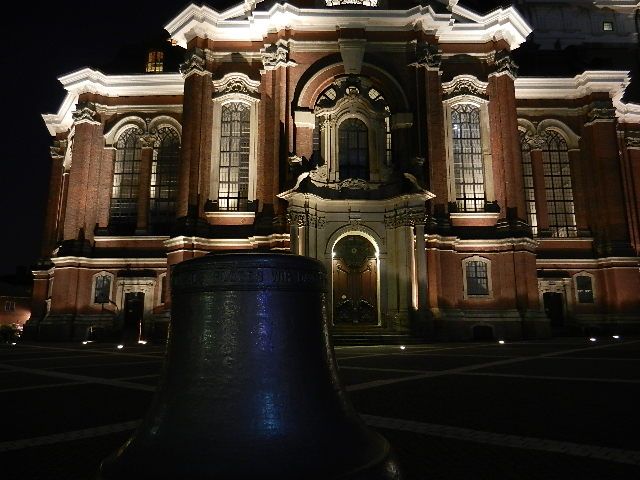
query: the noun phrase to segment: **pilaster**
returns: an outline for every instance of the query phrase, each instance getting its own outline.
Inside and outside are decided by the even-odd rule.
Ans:
[[[99,167],[103,145],[102,126],[97,113],[95,104],[87,102],[81,102],[73,115],[75,121],[74,126],[75,133],[73,142],[66,207],[64,230],[64,240],[92,240],[97,216],[96,204],[97,186]]]
[[[207,70],[204,49],[195,48],[188,52],[186,62],[181,65],[180,69],[185,79],[183,110],[183,124],[181,158],[181,165],[179,175],[179,185],[177,205],[177,217],[193,216],[199,218],[203,216],[204,208],[209,195],[208,189],[211,154],[212,114],[212,97],[213,89],[211,72]]]
[[[49,183],[48,200],[46,210],[45,222],[42,236],[41,257],[46,258],[50,257],[57,241],[57,232],[59,227],[60,211],[62,206],[64,165],[64,160],[67,147],[67,141],[56,141],[53,147],[51,147],[51,167]]]

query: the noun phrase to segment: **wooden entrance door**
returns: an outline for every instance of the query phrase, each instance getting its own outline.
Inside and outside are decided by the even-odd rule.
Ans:
[[[378,325],[377,302],[377,261],[374,247],[365,237],[353,235],[345,237],[338,242],[334,248],[333,271],[333,288],[334,324],[353,324]]]
[[[137,343],[140,338],[144,311],[144,292],[131,292],[125,294],[124,319],[122,334],[122,341],[128,343]]]

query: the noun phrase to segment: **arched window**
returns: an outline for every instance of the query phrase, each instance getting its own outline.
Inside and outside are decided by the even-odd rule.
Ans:
[[[123,230],[134,229],[136,224],[141,156],[141,147],[140,136],[142,132],[137,128],[129,128],[119,137],[115,145],[116,149],[110,209],[110,226],[114,228],[117,233],[124,233]]]
[[[476,298],[481,297],[490,298],[492,294],[491,269],[491,265],[490,260],[477,256],[464,259],[462,263],[464,279],[464,294],[465,298]]]
[[[340,181],[349,178],[369,180],[369,162],[368,139],[368,130],[366,125],[360,120],[356,118],[348,118],[339,125],[339,144],[338,148],[339,156],[339,169]]]
[[[453,161],[455,184],[455,191],[457,207],[460,212],[483,212],[486,202],[485,187],[485,180],[480,119],[480,110],[477,106],[469,104],[456,104],[451,109],[453,151]]]
[[[549,222],[549,228],[553,237],[576,237],[577,233],[570,165],[567,142],[560,134],[552,130],[547,130],[545,136],[545,145],[542,151],[545,188]]]
[[[525,141],[525,132],[520,132],[521,136],[522,161],[523,171],[523,181],[524,187],[526,212],[529,225],[531,226],[533,235],[537,235],[537,216],[535,200],[535,193],[531,152],[531,148],[528,142]]]
[[[151,172],[150,195],[150,221],[152,229],[160,231],[169,227],[175,216],[178,185],[178,170],[180,151],[180,139],[176,130],[170,127],[162,127],[158,129],[158,139],[154,151]]]
[[[218,205],[220,211],[246,211],[248,202],[250,147],[250,117],[251,107],[243,102],[233,102],[222,106],[221,120],[219,178]]]

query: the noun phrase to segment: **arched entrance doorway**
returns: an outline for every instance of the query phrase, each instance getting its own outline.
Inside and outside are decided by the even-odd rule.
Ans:
[[[378,313],[378,261],[376,248],[366,237],[358,235],[347,235],[339,240],[334,246],[332,254],[333,302],[333,325],[370,325],[374,326],[379,324]]]

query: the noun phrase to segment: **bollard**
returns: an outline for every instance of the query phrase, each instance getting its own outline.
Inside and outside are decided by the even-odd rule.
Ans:
[[[147,479],[284,480],[400,480],[400,474],[386,439],[366,427],[352,407],[340,382],[328,331],[326,303],[326,271],[320,262],[306,257],[275,253],[232,253],[209,255],[178,264],[172,274],[172,315],[167,355],[159,388],[145,420],[123,447],[101,463],[101,480]]]

